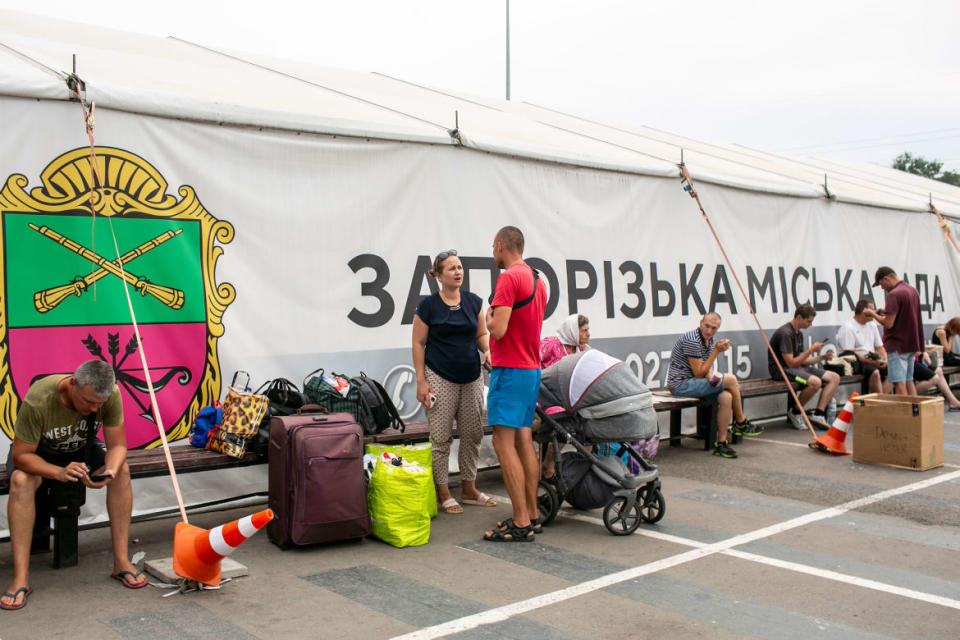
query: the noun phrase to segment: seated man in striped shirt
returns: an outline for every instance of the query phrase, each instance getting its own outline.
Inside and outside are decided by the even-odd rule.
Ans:
[[[750,420],[744,416],[738,381],[734,375],[714,373],[713,366],[719,354],[731,347],[730,339],[715,341],[714,337],[720,327],[721,321],[719,314],[711,312],[703,316],[697,328],[680,336],[673,349],[667,376],[667,386],[674,395],[710,399],[718,403],[717,418],[717,429],[718,439],[714,446],[714,455],[729,458],[737,458],[737,453],[727,443],[727,434],[732,412],[734,421],[732,428],[734,435],[755,436],[762,434],[762,428],[751,424]]]

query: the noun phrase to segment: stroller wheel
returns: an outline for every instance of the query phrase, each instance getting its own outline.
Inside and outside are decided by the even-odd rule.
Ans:
[[[659,488],[652,491],[648,489],[644,489],[638,499],[641,503],[641,513],[643,520],[651,524],[659,521],[665,516],[665,500]]]
[[[627,498],[622,496],[615,496],[605,505],[603,513],[603,520],[606,527],[611,534],[621,536],[630,535],[638,528],[642,520],[642,516],[639,501],[634,501],[633,506],[627,507]]]
[[[538,483],[537,492],[537,504],[543,526],[547,526],[553,522],[557,516],[559,512],[560,503],[556,489],[553,484],[542,480]]]

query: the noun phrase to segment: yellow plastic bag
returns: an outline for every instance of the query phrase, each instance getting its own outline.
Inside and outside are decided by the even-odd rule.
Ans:
[[[430,515],[425,505],[425,496],[428,490],[433,490],[432,474],[430,468],[414,464],[394,465],[384,461],[381,455],[372,473],[369,485],[368,502],[371,524],[371,534],[396,547],[416,546],[425,544],[429,541],[431,521]]]
[[[432,470],[432,443],[428,442],[400,445],[393,445],[377,443],[370,443],[365,446],[365,453],[380,456],[385,452],[394,454],[402,459],[427,468],[430,476],[430,488],[424,498],[430,517],[434,518],[438,512],[436,493]]]

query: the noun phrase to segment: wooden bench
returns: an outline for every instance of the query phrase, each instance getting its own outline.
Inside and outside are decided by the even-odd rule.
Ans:
[[[709,450],[716,438],[715,404],[696,398],[672,398],[668,400],[655,401],[654,407],[657,412],[670,412],[670,434],[669,439],[671,446],[681,446],[681,413],[682,409],[694,407],[697,409],[697,433],[688,437],[704,438],[704,450]],[[755,378],[740,381],[741,396],[745,399],[788,392],[785,382],[768,378]],[[840,385],[861,383],[861,393],[868,393],[866,386],[867,381],[862,374],[842,376]],[[943,366],[942,370],[949,383],[949,376],[960,373],[960,366]],[[931,393],[937,393],[934,388]]]
[[[77,545],[78,541],[78,517],[81,503],[67,505],[62,509],[38,509],[32,551],[36,553],[49,551],[52,535],[54,555],[53,564],[56,568],[74,566],[78,563]],[[704,449],[709,450],[716,438],[715,404],[696,398],[664,398],[654,401],[655,412],[670,412],[670,432],[669,439],[671,446],[681,446],[681,413],[683,409],[697,408],[697,434],[690,436],[704,439]],[[240,467],[266,463],[265,459],[250,451],[240,460],[214,452],[189,446],[173,446],[171,456],[177,473],[188,473]],[[130,450],[127,457],[132,479],[160,476],[169,474],[162,449]],[[408,422],[403,433],[392,429],[373,436],[366,436],[363,442],[391,444],[423,442],[429,440],[429,427],[425,421]],[[740,382],[741,396],[747,398],[786,393],[786,384],[772,379],[749,379]],[[0,467],[0,495],[8,494],[9,480],[5,467]],[[863,375],[841,377],[841,384],[863,382]],[[959,367],[943,367],[944,376],[960,373]],[[492,428],[484,423],[484,435],[492,434]],[[51,517],[55,523],[50,526]]]
[[[38,496],[33,542],[31,552],[35,554],[50,551],[53,537],[53,568],[74,566],[78,565],[78,519],[80,508],[85,502],[84,486],[45,481],[38,493],[44,492]],[[255,453],[249,452],[241,459],[236,459],[214,452],[189,446],[171,446],[171,457],[178,473],[185,473],[247,466],[264,462]],[[162,449],[130,450],[126,456],[132,478],[144,478],[168,474],[165,457]],[[9,492],[9,479],[4,466],[0,471],[0,496]]]
[[[655,401],[654,407],[657,412],[670,411],[670,434],[669,439],[671,446],[681,446],[681,440],[684,436],[681,432],[681,409],[695,407],[697,410],[697,432],[688,436],[704,439],[704,450],[710,450],[717,437],[715,413],[715,403],[699,398],[672,398],[669,400]],[[740,381],[740,390],[742,399],[787,393],[787,386],[785,382],[768,378],[755,378]],[[840,385],[865,383],[864,375],[841,376]]]
[[[76,566],[78,562],[78,519],[81,507],[85,501],[85,491],[82,485],[64,485],[47,480],[38,492],[37,508],[31,554],[51,551],[51,537],[53,541],[53,568]],[[240,460],[215,452],[190,446],[177,445],[170,448],[172,461],[178,474],[242,467],[266,463],[266,459],[249,450]],[[127,461],[132,479],[169,475],[168,469],[163,449],[128,450]],[[374,442],[395,443],[425,441],[429,439],[429,428],[425,422],[408,423],[404,433],[394,430],[364,438],[365,444]],[[9,479],[5,466],[0,465],[0,496],[9,492]]]

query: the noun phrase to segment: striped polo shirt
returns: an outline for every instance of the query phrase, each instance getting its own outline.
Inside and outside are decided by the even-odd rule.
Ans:
[[[709,358],[714,346],[714,338],[705,344],[699,326],[697,328],[680,336],[673,348],[667,378],[667,387],[672,390],[688,379],[695,377],[688,358],[698,358],[705,361]]]

